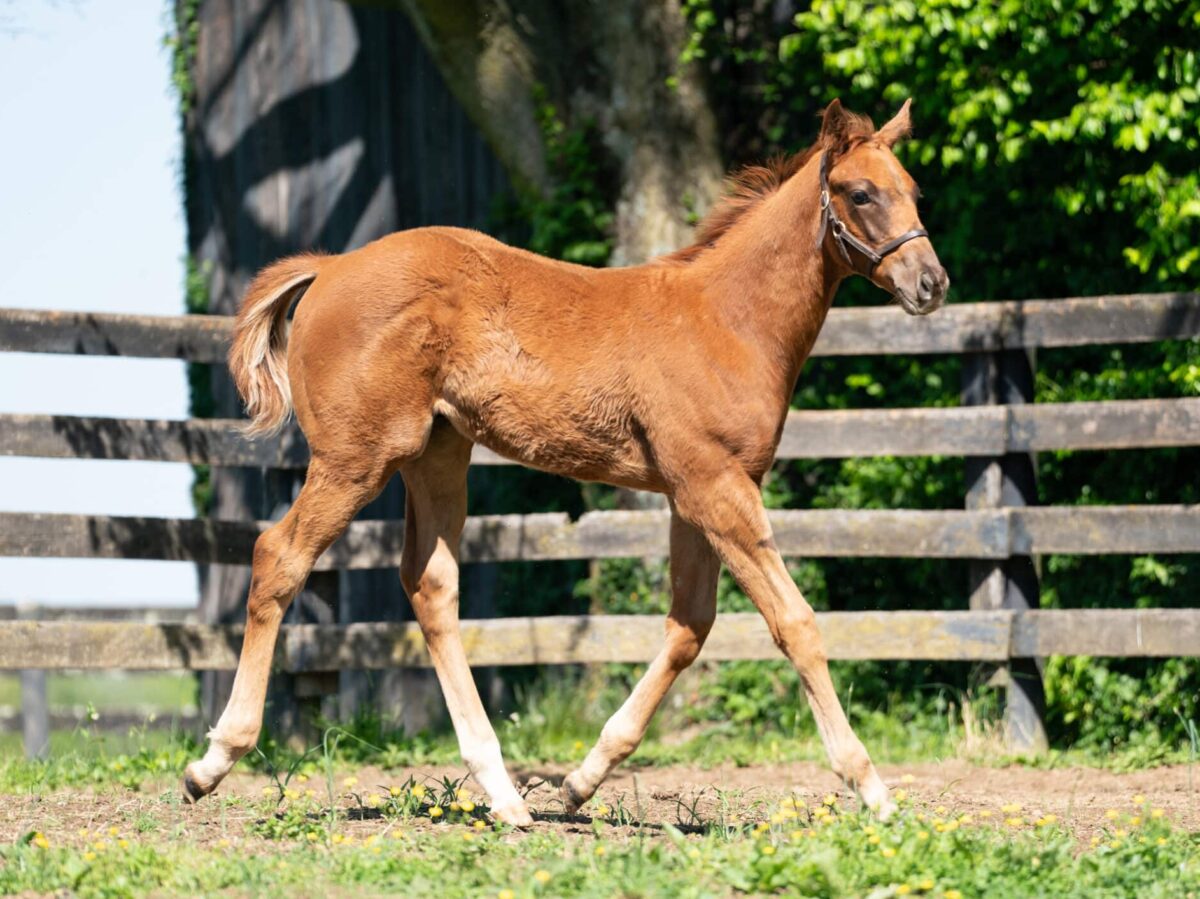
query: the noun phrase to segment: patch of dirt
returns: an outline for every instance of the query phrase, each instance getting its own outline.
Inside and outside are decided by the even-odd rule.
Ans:
[[[881,767],[880,772],[890,787],[907,791],[907,804],[935,816],[990,813],[990,820],[999,826],[1005,817],[1020,816],[1027,822],[1052,813],[1082,841],[1104,828],[1106,810],[1117,809],[1124,815],[1136,812],[1134,797],[1145,796],[1144,813],[1158,807],[1175,826],[1200,831],[1200,773],[1185,765],[1120,773],[1088,768],[1039,769],[1015,766],[1003,768],[979,767],[958,760],[939,763]],[[620,810],[654,828],[669,824],[694,829],[730,821],[730,815],[745,823],[761,820],[789,794],[814,805],[831,792],[839,795],[842,807],[854,807],[835,776],[818,763],[802,762],[764,766],[701,768],[683,766],[618,769],[580,816],[564,817],[555,784],[569,771],[568,765],[515,769],[517,781],[529,789],[528,798],[539,828],[588,835],[599,802],[610,807],[609,819]],[[11,795],[0,798],[0,841],[10,842],[32,829],[42,830],[54,844],[81,846],[97,839],[182,840],[198,846],[223,846],[225,841],[244,843],[247,825],[263,818],[269,806],[262,794],[269,780],[256,774],[234,773],[216,794],[193,807],[180,803],[175,782],[149,785],[141,791],[73,789],[38,795]],[[374,768],[354,769],[359,793],[406,782],[410,774],[433,785],[444,777],[461,778],[462,768],[432,767],[389,772]],[[360,839],[371,834],[383,836],[398,828],[423,829],[442,826],[426,820],[398,822],[382,819],[368,809],[343,821],[341,831]],[[335,790],[343,813],[358,807],[342,786],[342,777],[351,772],[339,770]],[[314,778],[304,786],[325,796],[325,781]],[[1021,812],[1001,812],[1001,806],[1020,804]],[[267,849],[271,841],[255,840]]]

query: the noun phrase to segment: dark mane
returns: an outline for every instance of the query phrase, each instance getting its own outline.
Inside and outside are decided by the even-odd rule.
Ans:
[[[815,155],[827,150],[835,157],[840,156],[869,139],[876,132],[869,117],[845,112],[847,128],[833,138],[823,136],[807,149],[790,156],[782,155],[774,156],[761,165],[747,165],[728,175],[725,195],[718,199],[696,229],[693,244],[662,257],[663,262],[689,263],[711,248],[752,209],[775,193]]]

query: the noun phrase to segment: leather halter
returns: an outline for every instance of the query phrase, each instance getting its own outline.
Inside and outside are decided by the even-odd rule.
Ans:
[[[927,237],[928,233],[925,229],[919,228],[910,230],[889,241],[876,249],[865,243],[848,230],[844,222],[839,219],[833,207],[828,181],[828,153],[822,153],[820,161],[820,203],[822,211],[822,222],[821,237],[824,238],[826,227],[831,231],[842,256],[851,269],[857,271],[849,252],[849,248],[853,248],[867,259],[869,263],[866,273],[869,278],[874,270],[885,257],[909,241],[921,237]]]

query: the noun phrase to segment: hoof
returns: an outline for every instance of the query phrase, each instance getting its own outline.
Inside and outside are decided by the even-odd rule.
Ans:
[[[186,803],[193,804],[197,802],[212,791],[212,789],[203,789],[193,776],[189,768],[184,774],[182,786],[183,798]]]
[[[510,826],[522,828],[532,826],[534,821],[523,800],[518,802],[501,807],[492,809],[492,816],[498,821]]]
[[[563,803],[566,815],[573,815],[592,797],[589,795],[585,795],[572,784],[572,779],[575,775],[569,775],[564,781],[561,788],[561,799]]]

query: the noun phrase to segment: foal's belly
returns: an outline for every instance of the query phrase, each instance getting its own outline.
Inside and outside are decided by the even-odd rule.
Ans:
[[[665,485],[644,443],[635,436],[636,427],[619,417],[607,418],[603,409],[571,411],[550,397],[539,398],[522,393],[515,396],[493,391],[484,402],[468,402],[465,397],[442,398],[435,403],[434,411],[447,419],[457,431],[468,439],[504,457],[529,467],[578,480],[600,482],[628,488],[662,492]]]

